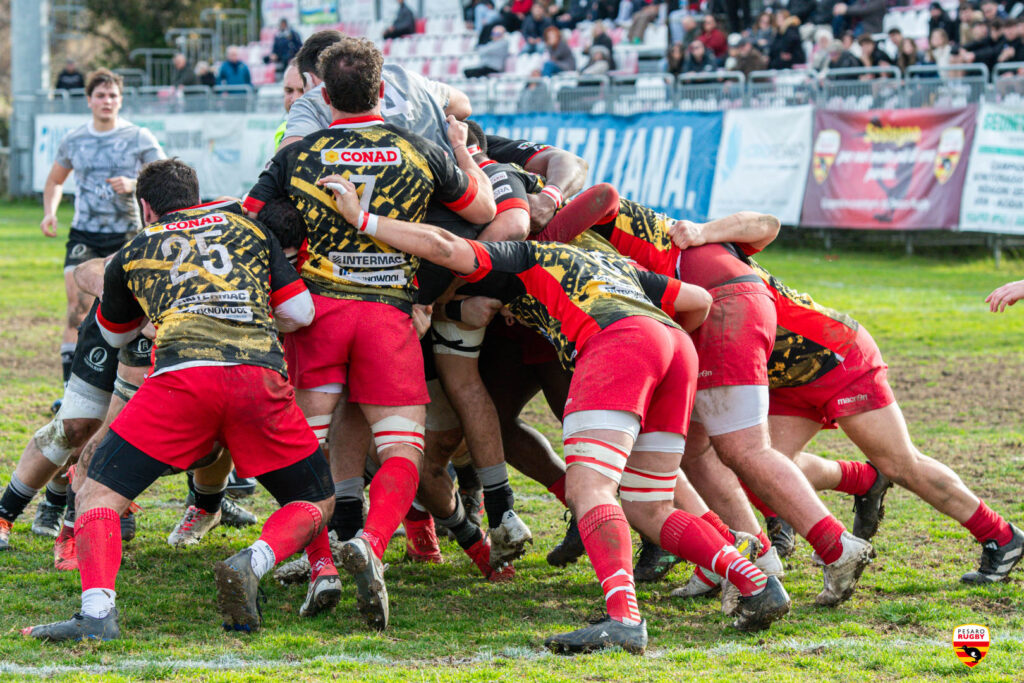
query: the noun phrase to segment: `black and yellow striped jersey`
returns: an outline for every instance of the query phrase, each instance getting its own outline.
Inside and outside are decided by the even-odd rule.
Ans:
[[[157,222],[146,226],[116,254],[105,270],[103,299],[96,320],[110,332],[121,333],[137,328],[144,316],[156,326],[154,374],[184,367],[245,364],[266,367],[285,374],[283,354],[272,319],[271,310],[307,289],[285,256],[276,239],[267,229],[243,216],[240,204],[232,201],[211,203],[168,213]]]
[[[435,197],[455,212],[471,204],[476,195],[476,185],[438,145],[412,133],[383,122],[380,117],[366,116],[337,121],[331,126],[277,152],[245,200],[245,209],[257,213],[268,200],[288,196],[303,216],[307,227],[307,242],[299,255],[300,273],[314,293],[341,299],[359,299],[392,304],[408,311],[415,298],[415,278],[420,260],[367,236],[341,218],[330,190],[316,185],[317,180],[332,174],[341,174],[356,186],[365,212],[411,222],[422,222],[431,199]]]

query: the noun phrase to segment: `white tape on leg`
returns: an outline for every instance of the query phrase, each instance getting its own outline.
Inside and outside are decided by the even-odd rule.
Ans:
[[[410,419],[399,416],[390,416],[371,425],[376,449],[379,455],[384,449],[394,446],[403,445],[411,447],[423,454],[424,446],[424,426]]]
[[[563,449],[567,467],[580,466],[589,468],[612,480],[618,485],[629,455],[619,447],[601,440],[587,437],[570,437],[565,440]]]
[[[35,443],[44,457],[57,467],[62,467],[68,460],[72,452],[73,448],[66,436],[62,419],[54,419],[48,424],[38,430],[33,437]]]
[[[642,470],[627,466],[621,478],[620,487],[620,498],[624,501],[640,502],[663,501],[669,501],[673,499],[677,475],[677,471],[669,472],[658,472],[646,470]]]
[[[326,444],[331,418],[331,414],[307,417],[307,422],[322,447]]]

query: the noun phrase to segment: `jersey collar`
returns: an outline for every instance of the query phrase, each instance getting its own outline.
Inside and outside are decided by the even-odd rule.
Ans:
[[[494,164],[499,163],[492,159],[485,159],[477,163],[481,169]]]
[[[384,122],[383,118],[378,115],[365,115],[359,116],[343,118],[333,121],[329,128],[354,129],[368,127],[383,124]]]

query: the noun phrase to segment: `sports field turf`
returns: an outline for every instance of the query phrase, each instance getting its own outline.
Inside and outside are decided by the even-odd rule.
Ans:
[[[182,509],[184,477],[166,478],[140,499],[139,537],[126,545],[118,589],[123,641],[52,647],[21,637],[20,627],[65,618],[78,609],[78,575],[53,571],[50,541],[30,534],[33,505],[14,528],[14,551],[0,555],[0,678],[15,680],[44,676],[61,680],[350,680],[735,680],[933,680],[1020,681],[1024,675],[1024,571],[1017,569],[1009,583],[981,589],[959,584],[959,574],[976,566],[980,550],[965,530],[901,489],[887,497],[888,515],[874,544],[880,556],[868,569],[854,598],[836,610],[821,610],[812,604],[821,582],[807,543],[799,541],[785,583],[795,604],[792,614],[765,634],[745,635],[732,631],[716,602],[676,601],[667,594],[689,576],[686,566],[677,567],[663,584],[638,586],[639,604],[649,623],[650,651],[642,660],[617,651],[573,659],[548,655],[540,646],[545,635],[574,628],[604,609],[590,566],[585,560],[563,571],[548,567],[543,557],[564,532],[561,507],[541,486],[515,475],[519,511],[535,531],[536,542],[510,585],[487,585],[456,546],[443,541],[444,566],[403,564],[403,541],[395,539],[386,555],[393,624],[385,634],[369,632],[357,615],[350,585],[335,613],[310,620],[298,618],[304,587],[281,587],[266,577],[265,630],[248,638],[222,633],[216,611],[211,565],[254,540],[259,531],[216,528],[199,547],[174,552],[165,540]],[[1003,282],[1024,277],[1024,263],[1009,261],[997,272],[990,260],[934,259],[843,253],[827,260],[820,251],[769,249],[760,261],[791,286],[811,292],[819,301],[850,312],[874,333],[890,366],[893,383],[919,447],[953,466],[988,503],[1019,525],[1024,523],[1024,433],[1018,420],[1024,409],[1024,311],[1016,307],[1000,317],[987,312],[983,296]],[[64,296],[60,278],[64,242],[41,237],[37,205],[4,204],[0,206],[0,474],[3,485],[31,434],[49,419],[48,406],[60,394],[57,351]],[[959,662],[951,647],[952,628],[965,623],[988,625],[994,641],[987,657],[971,671]],[[833,432],[814,440],[813,449],[829,457],[859,457],[851,445]],[[851,498],[826,492],[825,501],[847,525],[852,523]],[[555,443],[559,425],[535,402],[532,418]],[[251,503],[264,520],[272,510],[269,495],[261,491]],[[66,235],[69,212],[62,213],[61,236]]]

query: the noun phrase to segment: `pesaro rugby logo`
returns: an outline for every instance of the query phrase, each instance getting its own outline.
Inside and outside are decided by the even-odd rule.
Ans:
[[[815,180],[820,186],[827,178],[841,146],[841,137],[839,131],[832,129],[827,129],[819,132],[813,148],[812,170]]]
[[[953,174],[960,160],[965,144],[965,135],[963,129],[959,127],[951,127],[944,130],[941,135],[934,164],[934,171],[936,178],[940,184],[944,184]]]
[[[989,630],[985,626],[970,624],[957,626],[953,632],[952,643],[955,652],[960,661],[967,666],[973,668],[983,659],[989,650],[990,640]]]

